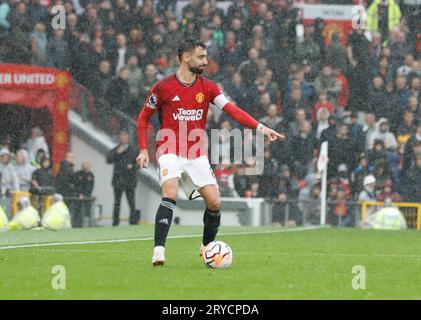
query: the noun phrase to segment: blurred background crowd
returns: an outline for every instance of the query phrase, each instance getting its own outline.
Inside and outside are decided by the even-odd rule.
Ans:
[[[421,202],[421,1],[376,0],[363,3],[368,11],[367,30],[354,29],[344,43],[336,33],[326,42],[323,36],[323,19],[305,26],[302,36],[297,31],[302,24],[299,11],[290,0],[233,1],[226,11],[219,8],[216,0],[193,0],[184,6],[180,15],[176,14],[176,0],[103,0],[53,1],[47,5],[39,0],[0,0],[0,31],[12,34],[17,40],[26,42],[32,53],[32,64],[69,70],[76,81],[90,90],[95,96],[106,99],[113,107],[136,119],[148,92],[155,82],[175,72],[178,66],[177,47],[182,38],[195,37],[207,44],[209,63],[205,75],[214,80],[231,100],[268,126],[284,134],[286,139],[265,146],[263,175],[246,176],[246,165],[216,165],[214,170],[223,196],[264,197],[282,201],[320,199],[320,178],[316,173],[316,163],[322,141],[329,142],[328,199],[342,201],[364,199]],[[212,107],[207,118],[208,129],[236,129],[240,125]],[[53,16],[50,8],[55,4],[64,5],[66,12],[66,30],[53,30],[50,22]],[[355,1],[335,0],[329,1],[305,1],[309,3],[342,4],[359,4]],[[346,215],[346,207],[335,205],[334,215]],[[229,138],[221,136],[221,145],[230,148]]]

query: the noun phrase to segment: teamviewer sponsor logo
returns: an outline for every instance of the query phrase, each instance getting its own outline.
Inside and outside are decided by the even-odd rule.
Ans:
[[[203,115],[203,109],[189,109],[187,110],[183,108],[178,108],[178,113],[173,113],[174,120],[183,121],[198,121],[202,119]]]

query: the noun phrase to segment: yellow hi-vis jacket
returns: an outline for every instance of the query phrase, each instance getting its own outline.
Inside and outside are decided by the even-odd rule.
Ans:
[[[374,0],[368,9],[367,14],[366,28],[370,31],[378,31],[378,6],[381,2],[381,0]],[[388,26],[389,30],[400,23],[401,17],[401,12],[399,7],[395,0],[388,0]]]
[[[1,206],[0,207],[0,230],[3,229],[7,228],[8,224],[8,219],[6,214]]]
[[[69,210],[65,203],[61,201],[50,206],[44,214],[42,220],[42,226],[49,229],[56,230],[67,228],[71,228],[71,224],[70,219],[71,221]]]
[[[401,213],[398,208],[392,207],[388,207],[380,210],[375,213],[374,221],[373,226],[374,229],[397,230],[407,229],[407,225],[405,219]]]
[[[34,228],[38,226],[40,221],[39,213],[38,212],[34,207],[30,206],[19,211],[13,219],[8,225],[8,229],[11,230],[19,230],[26,229],[26,230]]]

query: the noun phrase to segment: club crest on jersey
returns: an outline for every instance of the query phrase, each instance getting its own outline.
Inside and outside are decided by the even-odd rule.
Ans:
[[[147,106],[148,107],[152,109],[156,109],[157,101],[158,103],[157,98],[155,94],[151,94],[148,99]]]
[[[202,119],[203,115],[203,109],[190,109],[178,108],[178,113],[173,113],[174,120],[183,121],[197,121]]]
[[[203,102],[205,97],[203,93],[201,93],[201,92],[197,94],[195,98],[197,99],[195,100],[199,103],[202,103]]]

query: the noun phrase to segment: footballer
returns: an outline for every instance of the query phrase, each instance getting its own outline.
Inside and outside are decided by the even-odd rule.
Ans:
[[[204,223],[202,248],[214,240],[217,234],[221,218],[221,209],[219,189],[208,159],[205,135],[206,120],[209,104],[214,104],[242,125],[251,129],[261,130],[270,141],[285,137],[260,123],[240,108],[229,101],[215,83],[201,76],[208,63],[206,45],[201,42],[191,39],[182,42],[178,51],[180,66],[177,72],[159,81],[153,86],[139,115],[137,132],[140,151],[137,161],[141,169],[149,166],[149,156],[147,146],[147,132],[148,122],[153,113],[158,112],[161,129],[156,143],[159,180],[162,191],[162,200],[158,208],[155,221],[154,247],[152,261],[153,266],[165,264],[165,245],[168,232],[170,228],[179,188],[179,180],[187,176],[189,181],[204,200],[206,207],[203,218]]]

